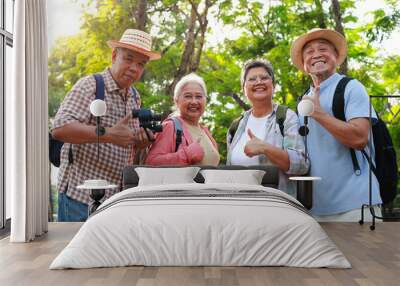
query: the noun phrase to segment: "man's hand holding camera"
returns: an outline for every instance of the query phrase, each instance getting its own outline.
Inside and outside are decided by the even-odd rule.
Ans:
[[[127,147],[133,145],[135,148],[142,149],[148,146],[154,139],[153,133],[149,130],[145,131],[141,126],[139,132],[134,132],[129,126],[129,120],[133,117],[129,114],[123,118],[119,121],[112,127],[106,128],[106,132],[104,136],[104,142],[111,143],[123,147]]]
[[[155,139],[154,140],[154,135],[152,131],[146,128],[141,127],[138,133],[135,134],[134,147],[137,149],[143,149],[150,145]]]

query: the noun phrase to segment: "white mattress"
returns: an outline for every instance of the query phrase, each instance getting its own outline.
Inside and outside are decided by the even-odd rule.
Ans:
[[[136,187],[126,190],[113,196],[102,204],[95,215],[91,216],[68,245],[51,264],[49,269],[105,267],[136,265],[157,266],[278,266],[351,268],[350,264],[344,256],[314,219],[298,206],[299,202],[279,190],[253,185],[211,184],[193,184]],[[180,190],[182,194],[178,193],[171,197],[154,197],[154,191],[159,191],[161,195],[174,190]],[[242,194],[243,190],[264,191],[260,197]],[[241,194],[240,198],[234,194],[220,197],[216,195],[225,191]],[[197,192],[212,194],[199,197],[189,195]],[[149,192],[153,196],[145,197]],[[145,196],[137,198],[138,194]]]

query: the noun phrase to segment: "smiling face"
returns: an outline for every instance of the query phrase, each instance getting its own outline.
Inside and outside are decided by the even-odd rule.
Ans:
[[[117,83],[120,88],[128,88],[136,81],[140,79],[143,73],[145,66],[149,59],[148,57],[132,50],[122,48],[118,48],[113,50],[112,55],[112,63],[111,72],[114,79]]]
[[[309,73],[321,76],[322,79],[326,79],[334,73],[336,69],[337,63],[337,52],[333,45],[329,41],[322,39],[317,39],[309,42],[303,47],[302,56],[303,58],[304,68],[307,73]]]
[[[200,118],[205,111],[206,99],[203,88],[197,83],[193,82],[189,82],[180,89],[179,94],[176,100],[176,104],[180,112],[181,117],[186,120],[193,123],[193,124],[197,124]]]
[[[259,103],[271,102],[274,90],[272,79],[267,70],[263,67],[257,67],[249,69],[245,79],[244,86],[244,91],[246,96],[253,105]]]

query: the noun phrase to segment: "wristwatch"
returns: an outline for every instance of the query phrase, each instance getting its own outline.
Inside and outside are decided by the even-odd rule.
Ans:
[[[105,127],[101,126],[97,126],[95,131],[96,133],[96,135],[101,136],[105,135],[106,131]]]

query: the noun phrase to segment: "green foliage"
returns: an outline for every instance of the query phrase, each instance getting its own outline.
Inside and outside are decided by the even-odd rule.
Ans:
[[[366,34],[370,41],[377,41],[381,42],[384,38],[390,35],[398,26],[400,22],[400,12],[397,7],[394,7],[391,14],[387,14],[383,9],[379,9],[372,12],[374,18],[373,22],[368,25],[367,33]]]
[[[400,89],[400,56],[398,55],[392,55],[387,58],[382,66],[381,75],[382,79],[386,85],[386,90],[387,90],[389,94],[393,94],[397,93]]]
[[[219,146],[219,150],[221,155],[221,163],[226,162],[226,135],[227,129],[235,118],[239,116],[243,110],[235,104],[235,102],[230,95],[235,94],[240,96],[241,92],[240,81],[240,66],[235,63],[232,56],[228,53],[221,53],[217,54],[207,50],[204,61],[202,62],[200,75],[203,77],[207,84],[208,92],[210,98],[207,107],[207,111],[203,117],[203,121],[210,129]]]
[[[325,25],[329,28],[335,27],[329,1],[308,0],[304,1],[288,0],[283,1],[217,0],[211,14],[217,18],[217,25],[227,26],[241,34],[233,39],[220,35],[225,40],[219,46],[208,42],[204,47],[199,68],[196,72],[203,76],[207,84],[209,96],[208,106],[203,121],[211,130],[219,145],[222,159],[221,163],[225,163],[226,151],[225,136],[231,121],[243,112],[243,108],[233,99],[232,94],[245,101],[240,85],[240,73],[243,63],[250,58],[267,58],[274,65],[276,81],[276,91],[273,99],[295,109],[297,99],[309,86],[310,80],[293,66],[290,59],[290,45],[296,37],[313,28]],[[68,92],[78,79],[86,75],[104,70],[111,63],[111,51],[106,42],[111,39],[119,39],[124,30],[135,26],[133,14],[138,1],[131,0],[106,0],[101,2],[94,14],[85,13],[80,33],[75,36],[59,39],[51,52],[49,59],[49,116],[53,116],[64,95]],[[380,41],[388,37],[399,27],[400,17],[399,1],[391,0],[387,2],[391,9],[373,11],[371,23],[361,25],[354,13],[359,1],[351,0],[340,0],[342,22],[348,44],[349,75],[361,81],[371,95],[400,94],[400,56],[396,55],[382,56],[378,54]],[[162,59],[148,64],[142,80],[135,85],[141,94],[143,105],[166,115],[172,110],[173,102],[168,92],[169,85],[173,82],[182,57],[190,12],[190,1],[164,0],[162,1],[147,1],[149,19],[146,30],[151,32],[154,37],[153,47],[163,54]],[[384,120],[393,121],[390,127],[396,147],[400,152],[400,138],[399,117],[393,119],[394,115],[387,113]],[[387,106],[387,98],[373,103],[379,112]],[[206,38],[213,28],[209,25]],[[206,1],[195,1],[201,5]]]

